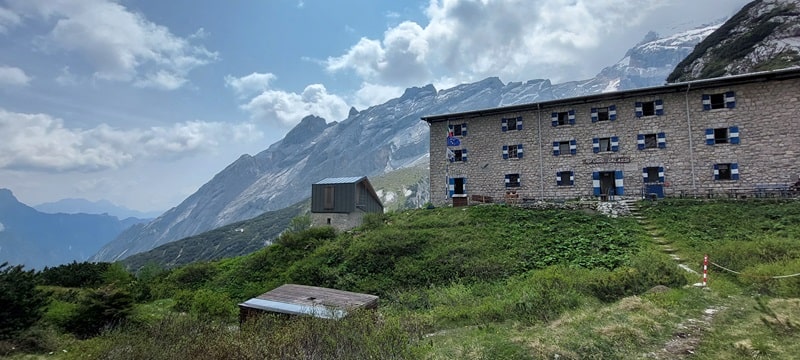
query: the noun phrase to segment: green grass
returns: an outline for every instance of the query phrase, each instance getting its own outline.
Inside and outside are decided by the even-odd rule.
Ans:
[[[650,240],[644,228],[631,218],[614,219],[581,211],[524,209],[499,205],[411,210],[371,217],[362,228],[341,234],[324,227],[284,235],[273,245],[246,256],[186,266],[153,276],[146,284],[155,298],[136,305],[130,322],[89,340],[76,340],[47,326],[25,336],[28,342],[53,353],[54,358],[149,358],[384,358],[421,359],[563,359],[675,357],[688,349],[701,359],[758,358],[790,359],[800,351],[798,278],[764,280],[765,276],[799,271],[800,206],[798,202],[665,200],[641,205],[650,223],[682,256],[700,263],[703,253],[748,275],[743,277],[712,270],[709,290],[686,286],[700,279],[682,270]],[[234,304],[287,282],[324,286],[381,295],[380,308],[343,322],[300,319],[267,318],[259,325],[236,330]],[[53,323],[69,315],[73,290],[53,288],[54,301],[46,317]],[[17,359],[37,351],[9,354]]]

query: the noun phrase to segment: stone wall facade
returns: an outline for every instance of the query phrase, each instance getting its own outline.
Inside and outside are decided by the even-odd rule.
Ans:
[[[601,196],[640,197],[650,191],[652,186],[659,186],[666,196],[676,196],[685,193],[730,192],[736,189],[751,189],[762,184],[793,184],[800,174],[800,101],[800,69],[666,85],[662,87],[642,89],[462,113],[423,117],[430,125],[430,171],[431,201],[437,205],[452,203],[452,196],[486,195],[502,202],[513,191],[519,199],[560,199],[597,197],[597,175],[622,177],[611,182],[623,195],[601,188]],[[592,108],[616,109],[616,120],[593,121]],[[595,137],[618,141],[615,151],[594,152]],[[455,136],[461,142],[457,147],[447,143],[448,130],[466,124],[467,135]],[[574,115],[574,123],[552,126],[552,114],[561,112]],[[647,103],[659,110],[657,115],[637,116],[637,103]],[[504,147],[522,144],[522,157],[504,159]],[[554,156],[554,142],[573,142],[575,154],[563,150]],[[450,179],[464,179],[464,194],[451,194]],[[651,176],[646,184],[643,173],[647,167],[663,171],[657,181]],[[506,187],[508,174],[519,174],[519,187]],[[557,172],[571,172],[575,180],[562,178],[562,185],[557,184]],[[731,179],[719,179],[715,174],[715,164],[722,169],[722,177],[738,171]],[[458,150],[465,151],[466,161],[449,161]],[[716,105],[723,98],[721,108],[707,109],[711,94]],[[727,133],[727,139],[714,140],[714,129]],[[643,134],[654,148],[639,149]],[[522,123],[519,131],[515,125],[519,117]],[[735,168],[726,173],[725,166]]]
[[[346,231],[361,225],[365,214],[365,212],[359,211],[349,213],[311,213],[311,226],[317,227],[318,226],[331,226],[340,231]]]

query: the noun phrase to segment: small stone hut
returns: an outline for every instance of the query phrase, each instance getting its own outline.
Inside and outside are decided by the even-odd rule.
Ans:
[[[367,178],[367,176],[356,177],[326,178],[312,185],[312,191],[311,214],[312,226],[331,226],[342,231],[361,225],[364,215],[368,213],[384,213],[382,202]]]

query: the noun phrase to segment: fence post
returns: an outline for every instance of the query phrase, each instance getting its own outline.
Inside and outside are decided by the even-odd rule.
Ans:
[[[707,276],[708,260],[708,254],[704,255],[703,266],[703,279],[702,284],[703,282],[703,287],[707,287],[708,275]]]

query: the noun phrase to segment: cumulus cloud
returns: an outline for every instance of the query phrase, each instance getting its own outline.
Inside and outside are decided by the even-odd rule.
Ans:
[[[28,85],[31,79],[23,70],[18,68],[0,65],[0,85],[10,85],[23,86]]]
[[[240,105],[242,109],[250,113],[253,119],[269,122],[284,127],[289,128],[295,125],[308,115],[314,115],[324,118],[328,121],[346,119],[349,108],[343,99],[333,94],[329,94],[324,86],[320,84],[307,85],[301,94],[290,92],[271,90],[264,91],[250,100],[247,104]]]
[[[176,36],[167,28],[147,20],[143,15],[130,11],[122,5],[108,0],[66,0],[60,1],[38,0],[10,0],[11,8],[27,17],[43,20],[51,30],[43,38],[47,47],[76,53],[83,57],[94,69],[94,76],[100,79],[119,81],[130,81],[138,86],[169,90],[179,88],[187,82],[187,74],[195,68],[216,61],[219,55],[189,41],[200,38],[206,34],[202,29],[186,38]]]
[[[242,124],[234,125],[218,122],[187,121],[164,127],[153,127],[142,129],[120,129],[104,124],[89,129],[67,128],[62,120],[45,114],[30,114],[10,112],[0,108],[0,138],[5,139],[0,144],[0,168],[51,171],[93,171],[118,168],[139,159],[156,157],[163,158],[188,156],[213,149],[226,144],[254,140],[262,135],[253,124]]]
[[[21,20],[20,16],[10,10],[6,8],[0,7],[0,34],[8,33],[8,30],[20,24]]]
[[[226,87],[232,88],[237,95],[242,96],[248,96],[256,94],[266,90],[269,88],[269,83],[277,77],[270,73],[260,73],[254,72],[243,77],[237,78],[231,75],[228,75],[224,78]]]
[[[330,72],[352,71],[368,82],[387,85],[406,86],[423,84],[436,77],[458,78],[462,81],[472,81],[490,76],[509,77],[516,80],[522,73],[532,77],[551,74],[550,69],[559,68],[563,74],[571,67],[580,69],[582,64],[598,60],[586,56],[586,51],[597,50],[596,57],[607,57],[602,40],[614,35],[623,34],[663,3],[643,0],[553,0],[513,1],[431,0],[426,11],[428,22],[424,27],[414,22],[406,21],[387,30],[381,40],[363,38],[340,56],[327,58],[326,67]],[[622,44],[623,50],[632,44]]]
[[[344,99],[328,92],[323,84],[310,84],[300,93],[289,92],[270,88],[269,83],[277,77],[269,73],[254,73],[239,78],[229,75],[225,77],[226,86],[232,89],[245,102],[240,105],[241,109],[249,113],[252,119],[289,129],[305,117],[309,115],[315,115],[324,118],[329,121],[336,121],[346,118],[349,108]]]

